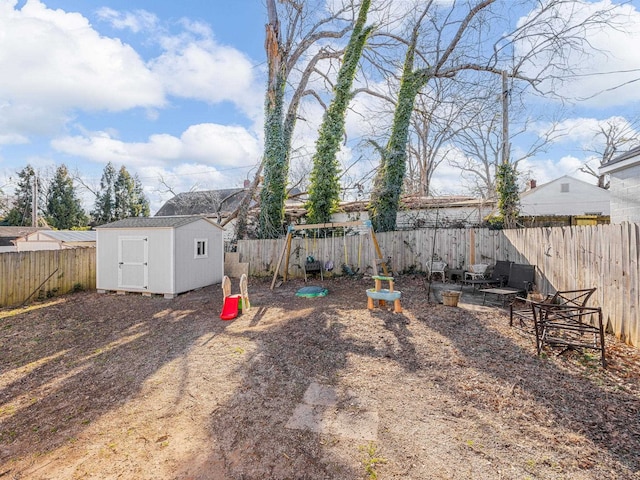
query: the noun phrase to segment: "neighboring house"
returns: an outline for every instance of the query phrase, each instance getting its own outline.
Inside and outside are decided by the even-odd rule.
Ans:
[[[54,250],[82,247],[96,247],[96,231],[52,230],[39,230],[15,239],[14,243],[17,251]]]
[[[537,186],[535,181],[530,181],[528,189],[520,195],[520,216],[536,217],[545,216],[606,216],[610,214],[610,192],[597,186],[569,176],[564,176],[547,183]]]
[[[450,227],[470,227],[479,225],[495,208],[496,202],[492,200],[486,200],[465,196],[449,196],[435,197],[412,195],[402,196],[400,207],[396,219],[396,229],[416,229],[435,226]],[[359,220],[365,220],[369,218],[366,208],[369,202],[362,201],[343,203],[341,207],[342,212],[332,215],[332,221],[337,222]]]
[[[234,189],[211,190],[180,193],[166,202],[158,211],[154,216],[174,216],[197,215],[204,215],[220,219],[233,212],[241,203],[247,190],[246,188],[232,188]]]
[[[185,216],[192,215],[205,216],[218,223],[234,212],[238,207],[243,199],[248,187],[242,188],[188,192],[181,193],[166,202],[158,211],[155,215],[156,217],[173,216]],[[225,241],[231,241],[235,233],[235,222],[231,221],[225,228]]]
[[[162,294],[169,299],[180,293],[221,282],[224,275],[224,254],[223,229],[214,222],[201,216],[174,216],[170,217],[135,217],[121,220],[97,227],[96,271],[97,275],[96,286],[99,292],[112,291],[127,291],[154,294]]]
[[[14,241],[18,238],[23,237],[33,232],[51,229],[44,227],[34,227],[12,226],[0,226],[0,253],[5,252],[13,252],[17,251]]]
[[[636,147],[628,152],[612,159],[600,168],[600,174],[608,174],[610,178],[610,185],[609,189],[611,197],[611,223],[618,223],[625,222],[636,223],[640,223],[640,147]]]

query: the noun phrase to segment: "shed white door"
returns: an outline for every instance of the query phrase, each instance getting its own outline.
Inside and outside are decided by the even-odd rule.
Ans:
[[[118,286],[125,288],[148,289],[148,237],[119,237],[118,258],[119,265],[118,278]]]

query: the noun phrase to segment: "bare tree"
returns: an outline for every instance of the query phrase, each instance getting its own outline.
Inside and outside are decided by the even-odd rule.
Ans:
[[[423,196],[431,195],[431,180],[434,173],[440,164],[450,159],[457,150],[453,141],[460,132],[462,125],[460,120],[463,115],[468,112],[468,99],[454,88],[459,85],[447,79],[435,79],[431,82],[429,91],[418,93],[411,121],[412,132],[409,137],[407,167],[404,189],[406,193],[414,193]]]
[[[598,169],[619,154],[632,149],[640,145],[640,133],[637,128],[640,124],[640,120],[636,119],[629,121],[620,117],[613,117],[600,123],[595,133],[593,144],[585,149],[596,156],[597,164],[593,164],[589,162],[585,163],[579,170],[593,176],[597,179],[597,185],[602,188],[609,189],[609,181],[606,175],[600,174]]]

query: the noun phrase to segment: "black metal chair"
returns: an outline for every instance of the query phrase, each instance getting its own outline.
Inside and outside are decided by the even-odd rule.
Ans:
[[[507,285],[502,287],[483,289],[479,291],[483,293],[483,305],[486,303],[487,295],[494,296],[500,299],[503,307],[506,305],[507,300],[512,300],[520,294],[530,291],[535,281],[535,266],[513,263],[511,265]]]
[[[517,302],[512,302],[510,306],[510,326],[514,327],[514,323],[518,323],[515,327],[534,334],[535,321],[531,305],[531,303],[541,303],[555,305],[569,305],[579,307],[585,307],[587,302],[597,288],[591,288],[589,289],[584,289],[557,291],[552,295],[548,295],[543,299],[536,302],[527,298],[516,298]]]
[[[537,354],[540,355],[544,346],[557,347],[563,347],[559,354],[571,349],[592,349],[600,352],[602,366],[606,368],[605,338],[602,311],[600,307],[589,307],[570,305],[558,305],[542,303],[531,303],[535,324]]]
[[[477,286],[503,286],[508,282],[510,270],[512,262],[506,261],[496,261],[496,263],[491,270],[488,278],[467,279],[463,279],[463,285],[472,285],[475,292]]]

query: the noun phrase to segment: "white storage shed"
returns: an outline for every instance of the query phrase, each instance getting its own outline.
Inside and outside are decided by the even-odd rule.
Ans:
[[[169,299],[180,293],[221,282],[224,275],[224,252],[223,229],[211,220],[200,216],[176,216],[174,217],[133,217],[97,227],[96,264],[97,280],[96,285],[98,292],[111,291],[123,291],[162,294]]]

